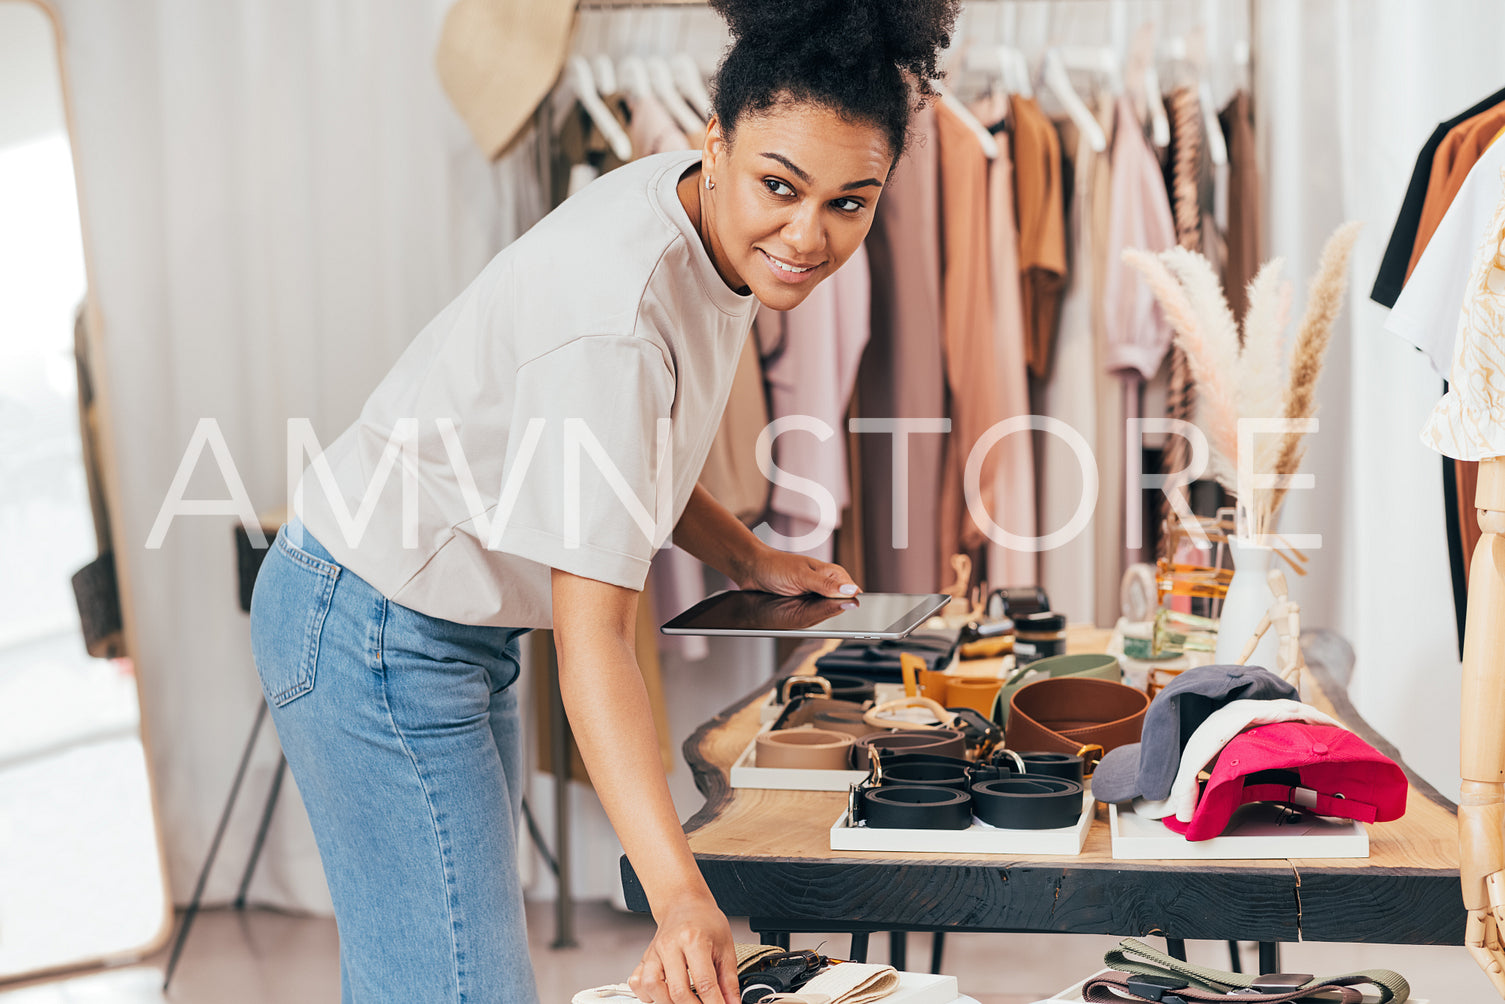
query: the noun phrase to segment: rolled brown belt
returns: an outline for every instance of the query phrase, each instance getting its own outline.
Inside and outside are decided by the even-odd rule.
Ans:
[[[755,762],[758,768],[779,768],[849,770],[853,736],[820,729],[800,728],[762,733],[756,737]]]
[[[885,748],[904,753],[927,753],[964,759],[966,749],[965,739],[961,732],[948,728],[934,728],[921,731],[878,732],[869,734],[857,740],[852,749],[852,762],[855,769],[868,770],[870,765],[869,751],[873,748]]]
[[[1119,683],[1086,677],[1065,677],[1041,680],[1023,687],[1012,696],[1005,743],[1012,749],[1060,752],[1085,757],[1092,766],[1110,749],[1139,741],[1149,699],[1143,692]]]

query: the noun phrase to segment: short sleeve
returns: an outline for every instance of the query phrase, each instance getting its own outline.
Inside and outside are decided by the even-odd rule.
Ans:
[[[537,563],[626,588],[642,589],[653,554],[672,530],[672,469],[669,432],[675,382],[663,350],[653,341],[626,336],[604,335],[577,338],[517,368],[501,498],[494,519],[506,520],[500,528],[494,522],[491,547]]]
[[[1407,280],[1384,325],[1385,329],[1398,336],[1424,353],[1439,376],[1446,378],[1449,372],[1455,335],[1471,263],[1472,242],[1464,225],[1465,207],[1459,203],[1451,209]]]

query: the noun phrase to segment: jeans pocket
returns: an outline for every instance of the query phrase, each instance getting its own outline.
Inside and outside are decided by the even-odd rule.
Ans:
[[[280,531],[259,572],[254,586],[251,608],[251,642],[254,661],[267,699],[275,706],[282,706],[313,689],[321,634],[341,568],[288,543],[284,529]]]

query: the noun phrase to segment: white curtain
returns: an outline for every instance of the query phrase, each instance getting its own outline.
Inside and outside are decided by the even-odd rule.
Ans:
[[[238,609],[231,518],[200,516],[176,520],[159,550],[143,545],[199,419],[215,419],[252,503],[270,511],[286,503],[285,420],[305,416],[326,444],[342,430],[410,337],[528,220],[527,171],[487,166],[443,97],[431,64],[444,3],[359,0],[229,2],[64,0],[60,4],[90,279],[102,318],[102,366],[119,483],[116,550],[123,572],[172,889],[181,903],[192,889],[260,695],[248,647],[247,617]],[[295,789],[284,796],[253,893],[282,906],[328,909],[322,874]],[[268,727],[208,891],[211,903],[233,896],[275,760],[275,741]],[[191,481],[188,497],[226,498],[227,485],[207,452]]]
[[[484,163],[438,88],[431,61],[445,0],[228,0],[210,5],[190,0],[55,0],[62,18],[89,274],[102,317],[102,363],[119,480],[116,529],[173,887],[180,902],[191,889],[260,694],[236,597],[230,518],[180,518],[157,551],[142,546],[198,420],[215,418],[253,504],[270,510],[285,501],[285,420],[307,416],[324,443],[342,431],[409,337],[542,209],[530,147],[497,166]],[[1294,585],[1309,624],[1337,627],[1359,651],[1354,691],[1361,709],[1444,792],[1455,792],[1458,673],[1436,457],[1420,447],[1415,433],[1439,389],[1421,357],[1380,330],[1383,312],[1364,299],[1418,147],[1435,124],[1496,88],[1505,11],[1484,0],[1417,5],[1398,0],[1263,0],[1254,41],[1271,249],[1306,277],[1326,234],[1345,217],[1367,221],[1353,271],[1354,296],[1322,384],[1322,425],[1308,461],[1318,489],[1291,501],[1285,527],[1325,533],[1312,575]],[[1086,2],[971,5],[966,23],[1005,33],[1036,54],[1047,42],[1119,42],[1146,18],[1178,33],[1203,20],[1225,46],[1246,29],[1247,2]],[[581,15],[581,51],[691,51],[709,70],[725,37],[703,9]],[[322,874],[297,798],[285,797],[253,894],[277,905],[327,910]],[[695,666],[667,665],[669,689],[692,693],[676,716],[677,735],[752,683],[766,651]],[[233,891],[274,759],[265,741],[228,834],[208,898],[223,902]],[[616,883],[598,818],[588,848],[586,894],[601,894]],[[206,453],[191,483],[188,497],[225,498],[228,489]],[[687,810],[698,804],[684,771],[673,780]]]

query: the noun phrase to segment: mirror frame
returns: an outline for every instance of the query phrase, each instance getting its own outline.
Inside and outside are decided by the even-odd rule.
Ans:
[[[131,658],[138,703],[138,734],[143,754],[159,873],[165,906],[158,929],[145,943],[109,953],[7,974],[0,978],[0,989],[58,974],[138,962],[164,947],[175,928],[177,913],[168,868],[159,793],[153,766],[152,746],[144,714],[140,670],[135,654],[137,650],[133,597],[129,587],[130,549],[115,547],[115,559],[125,657]],[[89,358],[103,360],[103,315],[98,303],[89,237],[89,218],[80,180],[76,126],[62,19],[51,0],[0,0],[30,5],[40,10],[51,26],[65,126],[74,175],[74,193],[77,206],[85,277],[84,316]],[[124,526],[118,500],[120,483],[113,423],[105,420],[98,425],[101,491],[112,528]],[[112,414],[108,367],[97,367],[90,375],[97,409],[106,418]]]

